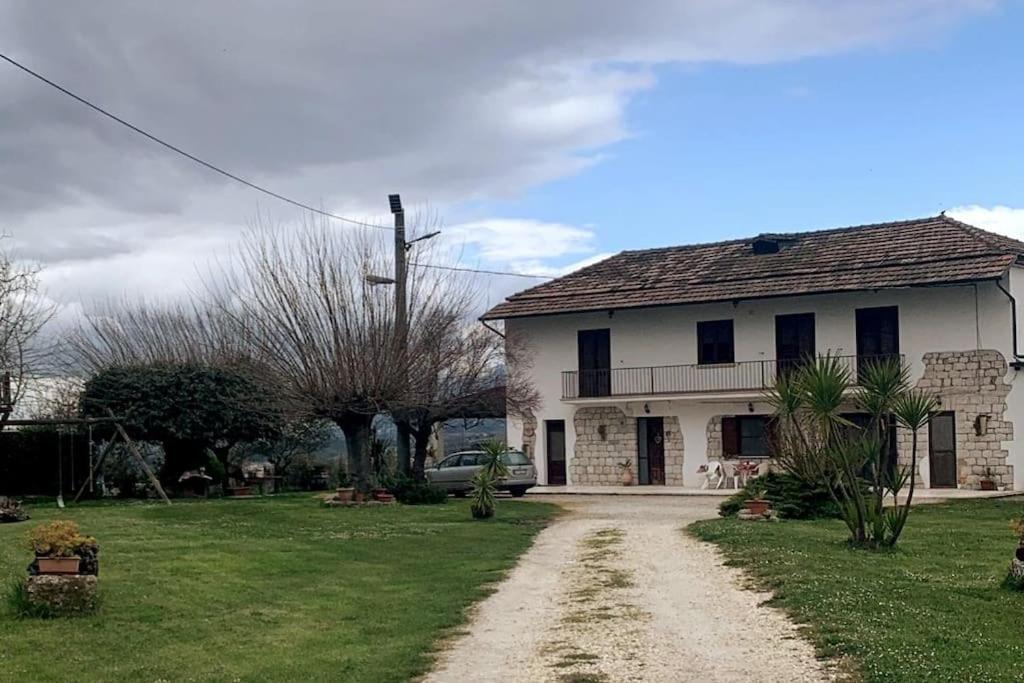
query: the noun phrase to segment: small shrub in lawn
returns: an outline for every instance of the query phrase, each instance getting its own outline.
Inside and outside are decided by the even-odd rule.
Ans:
[[[472,481],[473,487],[470,494],[470,504],[472,516],[476,519],[486,519],[493,516],[497,502],[495,492],[494,479],[488,467],[483,467],[477,472]]]
[[[25,582],[21,580],[11,580],[8,585],[6,600],[11,613],[15,616],[21,618],[36,618],[47,619],[57,617],[56,613],[45,604],[36,604],[31,602],[28,597]]]
[[[838,516],[838,512],[826,489],[818,487],[811,487],[791,474],[771,472],[765,475],[750,479],[743,488],[720,504],[718,513],[724,517],[734,516],[743,508],[745,502],[758,496],[770,501],[772,508],[781,518],[792,519],[808,519]]]
[[[396,500],[404,505],[422,505],[441,504],[446,502],[448,496],[445,490],[425,482],[419,482],[412,479],[403,477],[396,480],[390,489]]]

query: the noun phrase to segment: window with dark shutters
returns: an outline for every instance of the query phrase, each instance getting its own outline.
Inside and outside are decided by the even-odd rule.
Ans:
[[[717,321],[701,321],[697,323],[697,342],[698,364],[714,364],[733,363],[735,358],[733,320],[719,320]]]

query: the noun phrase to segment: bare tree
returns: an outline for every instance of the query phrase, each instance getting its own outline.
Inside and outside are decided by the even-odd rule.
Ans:
[[[525,372],[528,365],[524,346],[515,339],[507,340],[495,332],[476,325],[467,326],[463,317],[446,325],[429,327],[414,331],[411,352],[411,378],[406,394],[402,397],[396,420],[407,419],[414,441],[412,472],[418,478],[422,478],[430,436],[436,424],[455,418],[475,418],[498,417],[508,414],[523,416],[531,414],[539,402],[539,396]]]
[[[167,364],[196,364],[227,367],[253,364],[254,359],[248,355],[248,347],[234,335],[233,322],[218,308],[195,298],[188,302],[166,305],[152,305],[145,302],[107,302],[99,305],[74,328],[65,335],[65,370],[70,374],[93,374],[107,368]]]
[[[40,267],[17,262],[7,250],[0,250],[0,375],[8,375],[0,390],[0,425],[8,418],[13,407],[28,390],[29,380],[39,369],[45,350],[40,340],[40,331],[53,315],[55,309],[41,294],[39,286]]]

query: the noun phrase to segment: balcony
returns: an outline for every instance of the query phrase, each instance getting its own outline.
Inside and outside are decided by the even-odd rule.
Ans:
[[[561,373],[562,400],[608,397],[631,397],[765,391],[774,385],[777,374],[800,366],[804,360],[757,360],[726,364],[700,365],[695,364],[648,367],[617,368],[605,370],[567,371]],[[895,358],[894,356],[833,356],[850,370],[852,380],[856,381],[860,370],[870,363]]]

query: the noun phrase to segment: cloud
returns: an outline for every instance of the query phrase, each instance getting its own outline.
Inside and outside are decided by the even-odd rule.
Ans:
[[[385,194],[400,190],[408,207],[426,201],[443,213],[457,216],[465,203],[514,198],[526,189],[584,171],[605,158],[608,147],[632,135],[626,111],[636,94],[656,86],[656,68],[667,64],[724,62],[758,64],[895,44],[928,35],[989,4],[975,0],[897,0],[885,3],[797,0],[648,1],[568,0],[543,5],[515,0],[468,4],[462,0],[270,3],[236,0],[210,2],[143,3],[115,0],[55,4],[15,0],[0,4],[0,43],[7,54],[169,141],[281,193],[346,214],[386,214]],[[63,264],[55,276],[71,302],[98,292],[150,287],[157,267],[168,291],[180,291],[194,272],[183,264],[206,258],[210,235],[227,244],[258,206],[276,220],[293,219],[296,213],[153,145],[5,64],[0,64],[0,229],[15,235],[20,250],[46,263]],[[563,225],[552,253],[586,255],[596,242]],[[550,254],[530,252],[541,242],[509,245],[513,257],[548,268]],[[486,252],[503,238],[487,227],[490,241],[473,242]]]
[[[595,235],[593,231],[559,223],[552,223],[526,219],[493,218],[453,226],[445,230],[450,239],[475,246],[481,257],[492,262],[517,263],[529,260],[558,258],[567,255],[592,253]]]
[[[1006,206],[985,207],[978,205],[957,206],[946,213],[956,219],[977,227],[1018,239],[1024,240],[1024,208],[1013,208]]]

